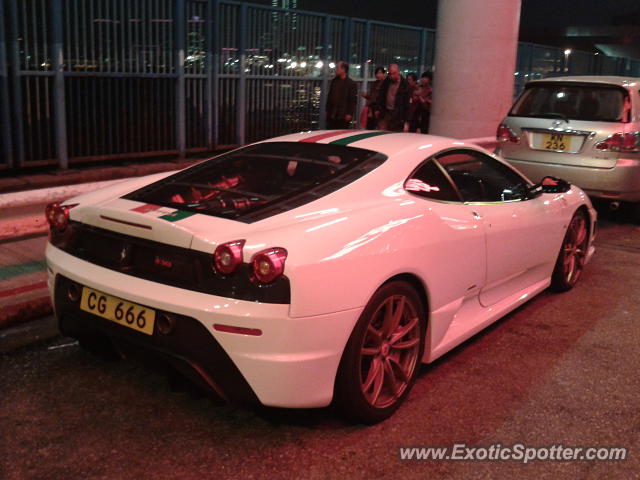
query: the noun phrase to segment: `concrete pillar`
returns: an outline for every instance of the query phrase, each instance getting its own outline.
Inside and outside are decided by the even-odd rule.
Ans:
[[[457,138],[475,138],[495,135],[497,126],[512,104],[521,0],[439,0],[436,40],[433,101],[429,133]]]

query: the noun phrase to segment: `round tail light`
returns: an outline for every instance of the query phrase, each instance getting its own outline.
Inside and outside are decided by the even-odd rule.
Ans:
[[[274,281],[284,273],[285,261],[287,257],[287,253],[286,249],[278,247],[273,247],[256,253],[252,259],[252,265],[254,277],[259,283],[270,283]]]
[[[245,240],[238,240],[218,245],[214,252],[213,259],[214,267],[217,272],[224,275],[228,275],[234,272],[239,268],[243,261],[243,247],[245,243]]]
[[[67,228],[69,221],[69,211],[72,206],[64,205],[64,206],[57,203],[52,203],[47,206],[45,210],[45,214],[48,224],[53,227],[59,231],[63,231]]]

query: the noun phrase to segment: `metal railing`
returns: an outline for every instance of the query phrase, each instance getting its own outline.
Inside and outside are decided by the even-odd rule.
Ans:
[[[421,72],[432,68],[435,38],[434,30],[298,10],[290,10],[223,0],[0,0],[0,170],[45,165],[67,168],[70,163],[149,156],[183,155],[229,145],[238,145],[289,132],[321,128],[325,125],[323,108],[334,62],[346,59],[351,65],[351,74],[364,92],[376,66],[398,63],[403,71]],[[527,78],[565,73],[609,73],[638,75],[639,62],[603,57],[596,59],[584,57],[585,52],[574,52],[566,63],[561,49],[520,43],[515,87],[520,88]]]

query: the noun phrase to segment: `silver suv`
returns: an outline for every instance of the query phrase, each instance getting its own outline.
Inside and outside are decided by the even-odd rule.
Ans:
[[[496,152],[531,179],[536,180],[548,175],[562,178],[579,186],[590,195],[616,202],[640,202],[640,78],[592,76],[572,76],[530,81],[497,131],[498,146]]]

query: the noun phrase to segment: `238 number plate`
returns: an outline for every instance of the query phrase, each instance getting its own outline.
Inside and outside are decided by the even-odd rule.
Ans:
[[[130,302],[121,299],[83,286],[81,302],[80,306],[81,310],[85,311],[148,335],[152,335],[155,319],[155,310]]]

